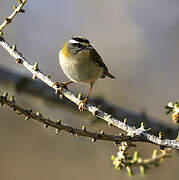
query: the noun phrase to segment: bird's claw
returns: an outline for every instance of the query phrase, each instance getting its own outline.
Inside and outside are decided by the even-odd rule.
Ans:
[[[85,99],[81,101],[79,105],[79,109],[80,111],[84,111],[86,109],[87,101],[88,103],[88,98],[85,98]]]
[[[58,88],[60,87],[68,90],[67,85],[70,83],[66,82],[54,82],[56,83],[52,84]]]

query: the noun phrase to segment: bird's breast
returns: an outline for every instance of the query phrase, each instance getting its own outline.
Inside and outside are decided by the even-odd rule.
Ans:
[[[67,76],[70,79],[75,82],[86,83],[93,83],[99,78],[100,78],[103,72],[103,68],[102,68],[95,64],[92,60],[88,59],[81,59],[83,58],[78,59],[74,59],[69,57],[70,58],[65,57],[61,51],[60,51],[59,55],[59,59],[61,67],[63,71]]]

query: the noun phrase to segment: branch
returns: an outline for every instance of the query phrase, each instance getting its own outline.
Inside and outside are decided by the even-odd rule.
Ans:
[[[87,131],[86,127],[84,125],[81,130],[68,125],[64,124],[61,123],[61,120],[58,120],[55,122],[47,118],[43,117],[43,115],[39,112],[33,113],[31,109],[26,110],[18,105],[16,103],[13,96],[10,97],[10,100],[7,99],[7,93],[6,93],[2,96],[0,96],[0,103],[2,107],[5,104],[13,109],[18,115],[22,114],[26,116],[25,120],[27,121],[31,118],[40,122],[44,124],[46,128],[50,126],[51,127],[56,129],[56,134],[57,134],[62,130],[66,131],[74,135],[88,137],[92,138],[92,142],[94,142],[97,140],[101,140],[112,141],[116,144],[118,144],[123,141],[130,142],[142,141],[141,140],[141,138],[136,136],[137,137],[134,137],[122,135],[115,136],[115,135],[106,135],[102,129],[101,133],[94,133]]]
[[[24,76],[16,72],[13,72],[9,70],[2,66],[2,68],[0,65],[0,86],[6,88],[4,89],[10,90],[12,89],[18,92],[29,94],[34,96],[38,96],[38,98],[40,98],[44,101],[50,101],[54,103],[59,106],[62,104],[64,106],[69,109],[73,109],[75,113],[80,113],[74,104],[70,101],[68,101],[65,97],[62,102],[56,97],[58,96],[54,94],[54,90],[45,84],[40,81],[35,81],[33,80],[29,77]],[[163,132],[165,136],[172,138],[176,137],[178,133],[178,129],[177,126],[171,126],[171,127],[166,123],[163,122],[158,119],[154,118],[152,118],[143,113],[140,113],[129,110],[128,109],[113,105],[101,97],[91,97],[89,102],[95,105],[101,104],[103,111],[107,111],[112,114],[118,119],[123,119],[127,116],[128,123],[132,126],[136,125],[136,127],[140,126],[141,122],[141,118],[147,127],[151,127],[152,129],[152,133],[158,136],[158,132],[161,131]],[[93,118],[93,122],[102,122],[97,119],[97,121]]]
[[[6,17],[4,21],[0,26],[0,33],[7,25],[7,24],[11,23],[11,22],[16,15],[16,14],[20,12],[23,13],[26,11],[23,9],[22,9],[24,5],[26,2],[26,0],[20,1],[22,0],[18,0],[19,5],[16,7],[17,6],[13,6],[14,11],[13,12],[10,16]]]
[[[147,130],[142,126],[139,128],[132,127],[128,125],[124,122],[122,122],[117,119],[116,119],[111,115],[103,111],[96,107],[91,105],[88,103],[86,107],[86,109],[90,112],[95,116],[108,122],[108,123],[113,125],[127,132],[127,134],[134,137],[135,136],[140,136],[141,140],[147,142],[152,143],[158,145],[162,147],[170,147],[175,149],[179,149],[179,142],[175,140],[161,139],[161,137],[159,137],[149,134]],[[29,71],[33,74],[33,79],[39,78],[37,79],[39,79],[55,90],[56,93],[59,93],[61,89],[54,86],[55,81],[54,83],[49,77],[46,76],[40,71],[37,62],[33,67],[22,55],[22,54],[17,51],[16,46],[11,47],[5,40],[1,35],[0,40],[0,45],[9,52],[10,55],[15,58],[17,63],[23,66]],[[65,89],[64,88],[61,92],[64,96],[73,102],[78,106],[81,104],[81,100],[69,91]]]
[[[157,149],[154,149],[153,152],[152,156],[149,158],[144,159],[140,156],[138,151],[135,151],[132,157],[127,153],[127,150],[133,145],[129,142],[122,142],[120,146],[119,145],[119,150],[116,156],[112,155],[111,158],[111,159],[116,170],[121,170],[119,169],[125,168],[130,176],[133,175],[133,167],[137,167],[138,166],[142,175],[144,175],[146,170],[152,167],[158,166],[163,162],[164,158],[172,157],[171,156],[171,148],[168,148],[164,150],[161,150],[161,152],[159,155]]]

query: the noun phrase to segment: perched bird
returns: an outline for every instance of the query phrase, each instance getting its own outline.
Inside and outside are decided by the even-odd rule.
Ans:
[[[111,78],[116,78],[111,74],[109,73],[107,68],[105,64],[103,62],[101,57],[87,39],[81,36],[71,37],[68,41],[67,40],[64,44],[62,48],[59,53],[59,60],[61,67],[63,71],[71,81],[67,82],[59,83],[57,81],[56,85],[60,85],[66,89],[67,85],[73,83],[73,82],[80,83],[90,84],[90,87],[87,98],[85,98],[82,102],[81,110],[84,110],[85,107],[89,97],[94,83],[100,78],[104,78],[107,76]]]

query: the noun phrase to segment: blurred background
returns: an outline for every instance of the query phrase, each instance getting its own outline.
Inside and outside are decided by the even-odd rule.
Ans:
[[[172,127],[174,126],[169,116],[166,116],[164,106],[170,101],[177,101],[179,85],[178,81],[179,73],[178,69],[179,65],[179,1],[175,0],[170,1],[166,0],[145,0],[141,1],[133,0],[115,0],[111,1],[105,0],[60,0],[49,1],[39,0],[37,1],[28,1],[24,8],[26,10],[25,14],[18,14],[12,23],[6,27],[4,34],[5,38],[11,45],[16,44],[18,49],[31,64],[38,60],[41,69],[46,74],[51,75],[54,81],[64,81],[68,79],[63,73],[58,62],[58,53],[64,42],[72,36],[77,35],[81,35],[87,37],[102,57],[109,70],[116,78],[115,80],[107,79],[98,81],[95,85],[92,94],[93,97],[101,95],[112,104],[132,110],[136,112],[144,112],[148,115],[156,118]],[[57,137],[53,137],[54,131],[50,129],[43,129],[42,125],[33,121],[29,123],[22,121],[23,117],[19,117],[7,107],[0,108],[0,178],[5,180],[14,179],[57,179],[61,178],[70,179],[118,179],[118,178],[129,179],[125,171],[116,172],[113,168],[110,159],[111,155],[116,153],[118,148],[111,143],[107,142],[97,142],[94,146],[88,138],[76,138],[65,132],[60,133]],[[83,116],[69,111],[62,106],[51,104],[29,95],[18,93],[10,89],[10,94],[15,96],[19,104],[26,108],[31,107],[35,110],[39,110],[48,117],[54,120],[60,117],[63,122],[79,128],[86,123],[89,130],[98,132],[103,128],[105,128],[105,124],[93,125],[87,115]],[[151,169],[145,179],[151,179],[160,176],[163,180],[171,178],[173,176],[175,180],[177,176],[177,166],[178,158],[176,154],[173,154],[172,158],[167,160],[159,168]],[[0,66],[30,77],[32,75],[21,67],[16,64],[4,49],[0,46]],[[8,16],[12,11],[12,7],[16,1],[8,0],[0,0],[0,19],[2,24],[4,17]],[[155,147],[138,143],[137,147],[144,157],[149,156]],[[77,93],[81,90],[85,96],[89,87],[77,84],[69,86],[72,91]],[[8,88],[0,87],[0,95]],[[110,129],[109,132],[114,133],[119,131]],[[138,179],[141,175],[137,175],[134,179]]]

